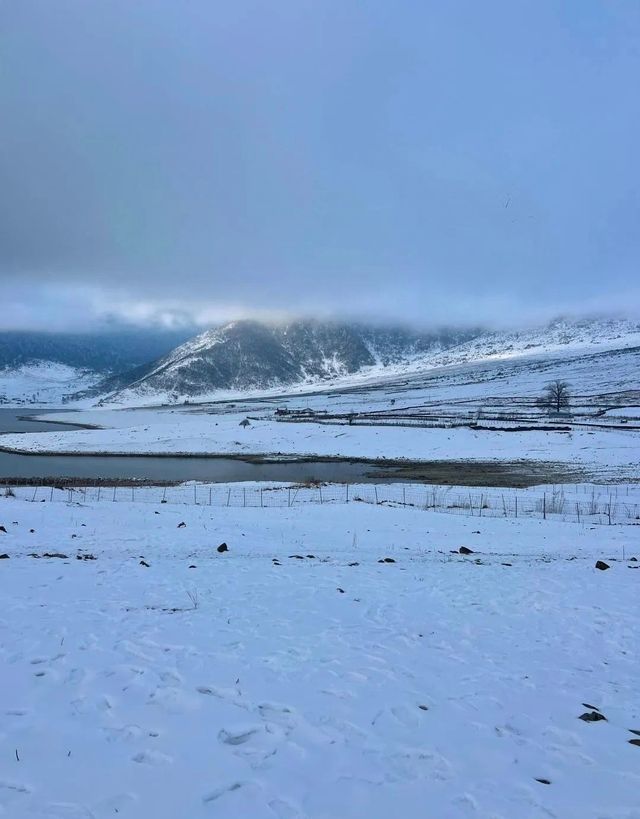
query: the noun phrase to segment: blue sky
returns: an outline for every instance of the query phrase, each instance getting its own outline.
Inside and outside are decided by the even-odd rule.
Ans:
[[[205,323],[243,315],[335,315],[429,324],[536,321],[565,311],[640,310],[640,162],[640,4],[635,0],[384,2],[283,0],[279,2],[130,0],[6,0],[0,7],[0,279],[7,304],[3,324],[75,326],[109,314],[140,321],[186,316]]]

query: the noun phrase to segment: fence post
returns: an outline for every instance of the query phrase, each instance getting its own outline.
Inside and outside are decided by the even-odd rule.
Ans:
[[[100,501],[101,491],[101,487],[99,484],[98,487],[97,500],[98,502]]]
[[[116,498],[116,492],[117,486],[114,485],[113,491],[113,495],[112,502],[115,502]]]
[[[261,486],[260,491],[260,505],[262,509],[263,507],[263,489]]]
[[[544,492],[543,495],[543,519],[546,520],[546,492]]]
[[[288,507],[291,507],[291,489],[292,488],[288,487]]]
[[[231,488],[228,489],[227,500],[227,507],[231,506],[230,505],[230,502]]]
[[[194,481],[193,487],[194,499],[194,505],[197,505],[197,485]]]
[[[580,517],[579,502],[576,502],[576,506],[577,520],[579,524],[580,522]]]
[[[52,484],[51,489],[50,495],[50,499],[51,503],[53,501],[54,491],[54,487]]]
[[[346,487],[346,503],[349,503],[349,485],[347,482]]]
[[[212,489],[213,488],[209,487],[209,506],[213,505],[212,504]]]
[[[516,493],[515,498],[515,518],[518,518],[518,496]]]
[[[135,500],[135,488],[132,484],[131,491],[131,499],[133,503]]]
[[[246,507],[246,487],[243,487],[243,507]]]
[[[323,486],[319,485],[319,492],[320,502],[321,506],[323,504],[322,487]]]
[[[406,489],[404,485],[402,487],[402,491],[403,505],[406,505]]]

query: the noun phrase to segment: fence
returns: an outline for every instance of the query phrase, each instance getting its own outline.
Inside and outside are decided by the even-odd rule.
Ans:
[[[553,486],[543,489],[485,489],[402,483],[380,484],[321,484],[287,485],[200,484],[194,483],[166,486],[132,485],[72,487],[36,486],[5,487],[4,495],[34,502],[63,502],[72,503],[123,502],[253,508],[295,507],[311,504],[337,504],[360,503],[410,508],[481,517],[530,518],[574,521],[595,524],[640,524],[640,487],[636,485],[597,486],[588,484]]]

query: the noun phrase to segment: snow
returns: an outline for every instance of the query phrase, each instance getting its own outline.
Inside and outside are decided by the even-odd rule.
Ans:
[[[40,361],[14,368],[0,369],[0,404],[18,405],[31,404],[44,406],[61,404],[65,395],[90,387],[97,383],[101,376],[96,373],[71,367],[60,363],[48,361]]]
[[[630,418],[635,419],[640,419],[640,406],[628,406],[607,410],[605,415],[612,417]]]
[[[330,819],[454,817],[638,818],[639,749],[628,742],[640,728],[637,682],[640,671],[640,641],[634,621],[640,576],[629,557],[640,551],[634,525],[589,526],[551,521],[467,517],[366,505],[231,509],[127,502],[43,503],[0,497],[0,546],[11,558],[0,561],[3,582],[0,645],[3,752],[0,756],[0,815],[18,819],[225,817]],[[578,717],[596,707],[607,719],[589,724]],[[46,551],[67,554],[69,559],[29,557]],[[463,544],[475,550],[469,558],[450,553]],[[593,569],[596,558],[610,563],[608,572]],[[76,553],[95,555],[96,560],[76,560]],[[224,555],[215,550],[222,540],[230,547]]]
[[[487,364],[509,365],[521,361],[534,364],[537,358],[560,362],[564,359],[613,351],[637,351],[640,346],[640,324],[626,319],[590,319],[578,321],[564,319],[546,326],[514,331],[486,331],[471,340],[442,350],[438,346],[429,352],[407,352],[403,361],[383,364],[377,354],[378,363],[349,374],[342,372],[338,361],[325,360],[327,377],[323,379],[311,376],[293,385],[277,385],[260,389],[202,389],[195,400],[201,401],[224,400],[280,394],[284,392],[291,395],[311,390],[344,389],[351,387],[381,385],[399,378],[425,378],[453,368]],[[160,403],[180,403],[184,400],[194,400],[194,396],[150,386],[145,376],[141,381],[104,397],[101,404],[117,406],[147,406]],[[223,330],[211,330],[183,344],[167,357],[166,363],[149,375],[155,375],[162,369],[172,373],[200,358],[207,349],[221,342],[224,336]]]
[[[109,428],[96,430],[59,431],[42,433],[20,433],[0,436],[2,448],[28,452],[224,454],[303,456],[436,460],[445,459],[550,461],[585,466],[604,473],[612,470],[620,476],[637,476],[640,457],[637,432],[633,430],[606,429],[596,431],[577,429],[570,433],[539,430],[518,433],[487,430],[368,426],[331,425],[280,422],[267,417],[252,420],[250,426],[244,428],[239,425],[246,413],[227,412],[213,415],[179,410],[156,411],[152,410],[94,410],[85,412],[59,415],[60,420],[98,424]]]

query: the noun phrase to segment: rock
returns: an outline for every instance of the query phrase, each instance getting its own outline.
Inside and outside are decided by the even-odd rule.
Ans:
[[[542,784],[549,785],[551,784],[551,781],[545,778],[535,778],[535,782],[536,781]]]
[[[505,562],[504,561],[501,565],[505,566],[510,567],[514,564],[506,562]]]
[[[635,746],[640,747],[640,739],[635,738],[633,739],[628,740],[629,744],[631,744]]]
[[[343,589],[339,587],[337,587],[337,591],[340,593],[344,594],[345,593]]]
[[[9,559],[10,556],[8,554],[4,553],[5,554],[0,554],[0,560],[5,559]]]
[[[309,559],[315,559],[315,555],[311,554],[308,554],[305,556]]]
[[[290,559],[294,559],[303,560],[304,558],[304,556],[296,554],[294,554],[289,556]]]
[[[148,563],[144,560],[140,560],[139,566],[140,565],[146,567],[150,567]]]
[[[418,708],[424,711],[426,711],[428,710],[428,706],[421,704],[417,706],[420,707]]]
[[[597,707],[585,702],[582,703],[582,704],[585,708],[597,711],[599,711],[601,710]]]
[[[611,567],[606,562],[599,560],[595,563],[595,568],[603,571],[608,569]]]
[[[68,555],[61,553],[50,553],[46,552],[44,553],[43,553],[42,557],[47,558],[53,558],[68,559]]]
[[[0,525],[0,532],[7,533],[7,532],[6,528],[2,525]]]
[[[640,737],[640,730],[632,729],[628,729],[629,731],[635,735]]]
[[[76,555],[76,559],[79,560],[94,560],[98,559],[92,554],[89,553],[85,554],[80,554]]]
[[[178,528],[182,528],[186,527],[186,523],[184,522],[180,522],[177,527]]]
[[[32,528],[28,531],[31,533],[35,533],[35,529]]]
[[[394,563],[396,562],[395,559],[387,557],[388,558],[380,559],[379,558],[378,563]]]
[[[631,562],[637,562],[637,557],[633,556],[634,557],[630,557],[629,560]]]
[[[197,565],[192,564],[187,568],[192,569],[198,568],[195,566]]]
[[[222,542],[217,548],[217,552],[220,553],[228,552],[229,551],[226,542]]]
[[[348,564],[348,566],[353,567],[361,565],[357,561],[356,562],[352,562]]]
[[[579,716],[579,719],[588,722],[607,721],[604,715],[596,711],[592,711],[590,712],[586,712]]]
[[[472,550],[465,546],[461,546],[458,550],[460,554],[466,555],[473,554],[473,550]]]

